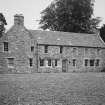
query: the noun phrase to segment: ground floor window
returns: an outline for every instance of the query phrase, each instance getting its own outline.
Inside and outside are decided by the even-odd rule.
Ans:
[[[92,59],[90,61],[90,66],[94,66],[94,61],[96,60]]]
[[[99,66],[99,64],[100,60],[98,59],[85,59],[84,64],[84,66]]]
[[[58,66],[58,61],[59,60],[55,59],[55,66]]]
[[[99,65],[100,60],[98,59],[96,59],[96,66],[100,66]]]
[[[40,59],[40,66],[44,66],[44,59]]]
[[[57,67],[59,64],[59,60],[57,59],[41,59],[39,60],[40,66],[42,66],[49,67],[47,66]]]
[[[51,66],[51,59],[48,59],[48,66]]]
[[[8,66],[9,67],[11,67],[9,68],[14,67],[14,58],[7,58],[8,62],[7,60]]]
[[[73,59],[73,66],[76,66],[76,59]]]

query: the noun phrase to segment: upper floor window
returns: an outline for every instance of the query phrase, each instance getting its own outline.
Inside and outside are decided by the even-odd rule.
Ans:
[[[29,63],[31,68],[33,65],[33,59],[31,58],[29,58]]]
[[[77,48],[73,48],[73,53],[74,57],[76,55],[78,55],[78,49]]]
[[[58,66],[58,61],[59,60],[55,59],[55,66]]]
[[[31,52],[34,52],[34,46],[31,46]]]
[[[45,45],[45,49],[44,52],[47,53],[48,53],[48,45]]]
[[[88,66],[88,61],[90,60],[86,59],[85,60],[85,66]]]
[[[8,67],[11,68],[14,66],[14,58],[7,58],[8,60],[7,64],[8,62]]]
[[[44,66],[44,59],[40,59],[40,66]]]
[[[60,53],[64,52],[63,51],[63,46],[60,46]]]
[[[97,55],[100,55],[100,51],[101,51],[98,47],[97,51]]]
[[[89,54],[89,48],[85,48],[85,55]]]
[[[8,42],[4,42],[4,51],[8,51]]]

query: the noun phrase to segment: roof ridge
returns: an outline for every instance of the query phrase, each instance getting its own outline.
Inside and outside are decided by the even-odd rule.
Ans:
[[[96,37],[96,33],[92,34],[86,33],[81,33],[69,32],[57,31],[53,31],[41,30],[31,30],[27,29],[30,31],[36,31],[47,32],[51,32],[64,33],[69,33],[64,35],[68,35],[70,33],[76,35],[76,34],[89,35],[95,35]]]

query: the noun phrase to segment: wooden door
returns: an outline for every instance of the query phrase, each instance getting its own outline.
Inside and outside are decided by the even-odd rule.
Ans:
[[[68,64],[67,65],[67,60],[65,59],[66,60],[62,60],[62,72],[67,72]]]

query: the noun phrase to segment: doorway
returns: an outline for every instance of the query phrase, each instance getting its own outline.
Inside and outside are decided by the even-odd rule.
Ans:
[[[63,59],[65,60],[62,60],[62,72],[67,72],[68,67],[68,63],[67,59]]]

